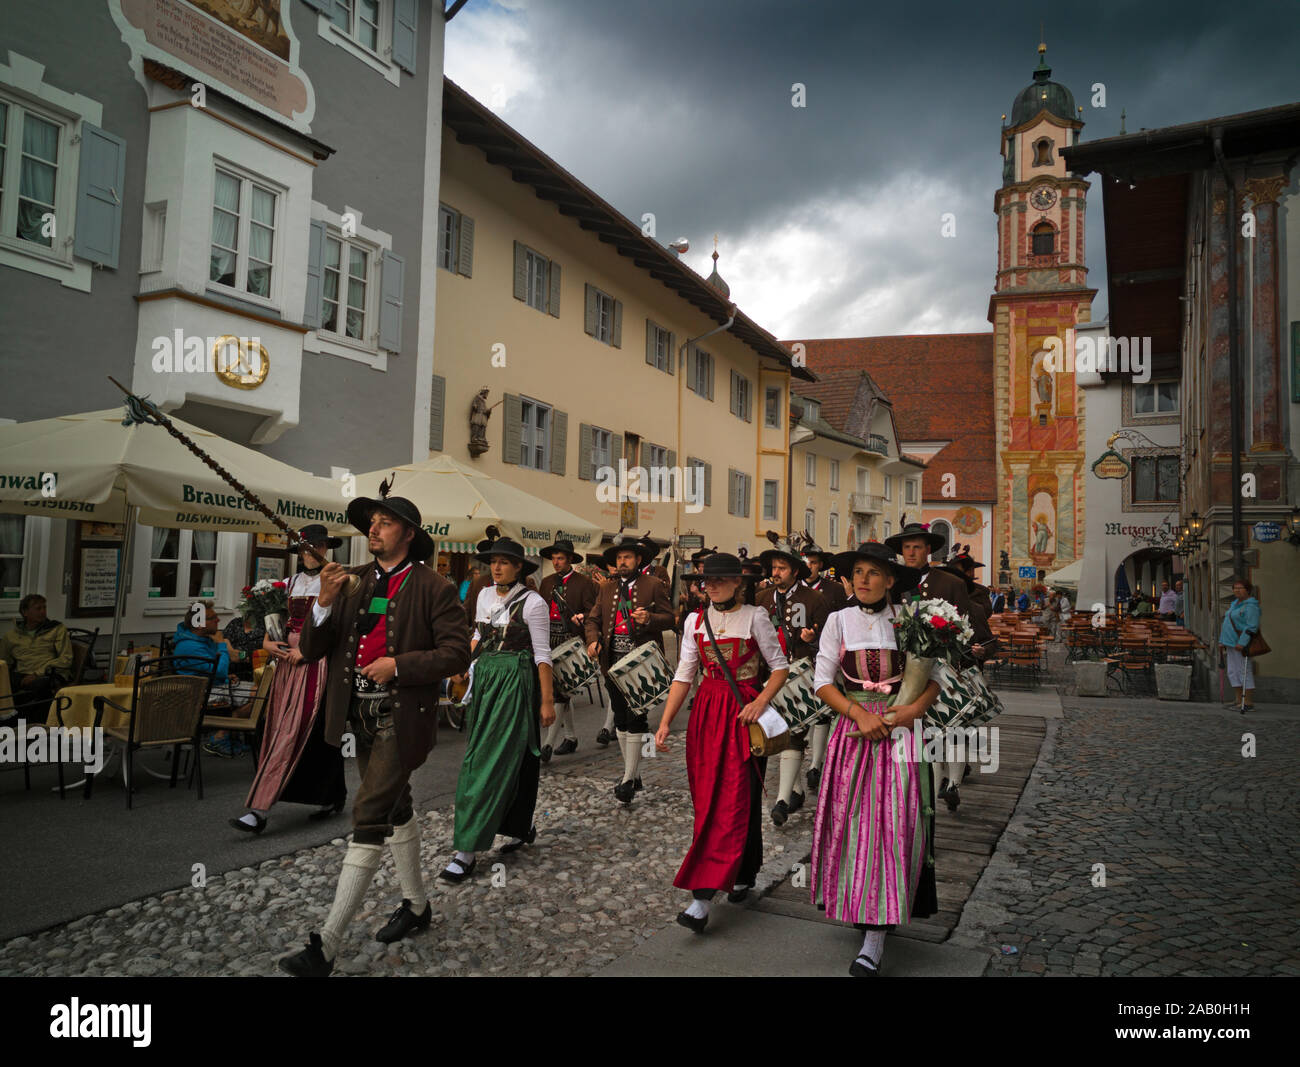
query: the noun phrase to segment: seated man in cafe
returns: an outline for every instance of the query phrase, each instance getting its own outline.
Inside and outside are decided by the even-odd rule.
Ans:
[[[245,717],[251,709],[251,686],[244,683],[230,683],[230,648],[224,637],[219,636],[219,617],[211,600],[192,603],[175,631],[173,654],[176,674],[207,674],[215,658],[216,664],[212,690],[209,697],[209,707],[236,717]],[[218,731],[205,746],[205,751],[222,756],[233,756],[239,753],[224,731]],[[196,618],[204,619],[200,625],[193,624]],[[249,747],[241,743],[237,746],[241,751]],[[231,709],[232,702],[240,705]]]
[[[47,618],[46,598],[38,594],[28,594],[19,602],[20,621],[0,639],[0,655],[8,665],[14,704],[9,706],[0,705],[0,720],[31,707],[48,705],[55,692],[70,681],[73,664],[73,652],[68,629],[60,622]],[[39,718],[44,719],[43,707]]]

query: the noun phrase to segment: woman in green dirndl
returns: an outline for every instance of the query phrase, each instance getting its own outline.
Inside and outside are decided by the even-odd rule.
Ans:
[[[526,587],[522,580],[539,566],[526,559],[521,544],[501,537],[476,557],[490,568],[493,584],[480,591],[475,611],[467,744],[459,777],[455,805],[454,834],[455,855],[439,876],[449,882],[460,882],[474,870],[477,853],[490,848],[498,833],[511,838],[500,850],[509,853],[536,839],[534,816],[540,769],[540,728],[555,722],[548,606],[538,593]]]

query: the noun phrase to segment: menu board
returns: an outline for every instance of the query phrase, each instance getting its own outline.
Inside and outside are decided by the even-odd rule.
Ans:
[[[116,601],[116,589],[119,554],[119,548],[83,547],[81,551],[77,595],[80,615],[88,609],[113,609]]]

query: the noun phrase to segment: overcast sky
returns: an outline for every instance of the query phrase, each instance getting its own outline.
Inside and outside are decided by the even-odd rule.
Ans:
[[[984,331],[996,260],[993,194],[1001,182],[1000,117],[1031,79],[1042,20],[1052,74],[1084,108],[1083,141],[1118,134],[1123,107],[1129,132],[1300,101],[1300,4],[1293,0],[1111,0],[1065,5],[1053,0],[931,0],[927,3],[881,4],[859,0],[471,0],[447,27],[445,73],[632,219],[653,212],[659,241],[689,238],[688,264],[707,276],[716,231],[721,271],[741,309],[780,338]],[[1093,318],[1105,314],[1104,238],[1100,194],[1093,175],[1087,236],[1091,285],[1100,289]],[[941,237],[941,215],[956,215],[956,237]],[[806,108],[793,108],[791,86],[806,85]],[[1105,109],[1091,106],[1095,83],[1105,86]]]

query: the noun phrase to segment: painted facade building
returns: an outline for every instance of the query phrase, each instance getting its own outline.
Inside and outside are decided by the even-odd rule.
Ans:
[[[988,317],[994,328],[994,419],[996,427],[997,492],[993,520],[993,551],[1008,554],[1010,577],[1018,579],[1023,568],[1052,573],[1085,556],[1085,412],[1074,369],[1054,361],[1070,349],[1074,329],[1090,320],[1093,290],[1086,287],[1085,229],[1087,181],[1071,173],[1061,150],[1077,142],[1083,125],[1069,89],[1051,80],[1043,45],[1032,83],[1018,95],[1002,129],[1003,183],[993,197],[998,223],[998,267]]]
[[[4,237],[0,237],[0,355],[6,376],[0,419],[19,422],[119,407],[123,399],[109,375],[177,417],[318,475],[368,470],[426,455],[433,359],[444,24],[443,5],[426,0],[381,0],[374,6],[315,0],[281,0],[252,7],[223,0],[113,0],[92,4],[54,1],[0,8],[0,115]],[[193,597],[213,597],[225,622],[252,577],[284,573],[290,562],[281,544],[252,534],[140,528],[130,562],[124,634],[170,632]],[[13,618],[22,593],[44,593],[51,616],[87,629],[111,625],[112,608],[79,604],[79,572],[85,546],[120,547],[124,531],[46,517],[0,516],[0,617]],[[160,432],[160,449],[181,447]]]

